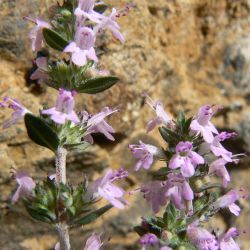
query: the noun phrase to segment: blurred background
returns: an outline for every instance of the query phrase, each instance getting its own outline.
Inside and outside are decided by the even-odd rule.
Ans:
[[[120,77],[120,83],[106,92],[94,96],[77,95],[77,109],[87,109],[93,113],[99,112],[103,106],[120,107],[120,112],[112,116],[108,122],[117,130],[115,142],[106,141],[104,137],[96,136],[96,144],[91,150],[84,154],[71,153],[68,158],[68,178],[71,183],[80,183],[86,173],[92,179],[98,177],[108,167],[115,169],[122,167],[132,171],[135,162],[127,148],[129,143],[136,143],[141,139],[146,142],[164,146],[157,132],[146,134],[145,123],[155,115],[149,107],[144,106],[142,94],[146,92],[154,99],[159,99],[164,103],[165,109],[171,116],[176,117],[178,111],[183,111],[190,116],[195,114],[200,106],[206,104],[219,104],[224,106],[224,110],[215,117],[213,121],[220,130],[238,131],[238,138],[230,141],[227,147],[235,153],[250,152],[250,0],[134,0],[136,7],[130,11],[129,15],[120,19],[122,31],[126,38],[126,43],[122,45],[107,32],[98,43],[105,53],[100,60],[103,68]],[[7,130],[0,130],[0,241],[2,250],[32,249],[37,250],[53,249],[57,235],[47,226],[33,221],[26,213],[21,204],[12,206],[10,200],[17,184],[11,177],[11,169],[27,169],[36,180],[41,180],[48,174],[54,173],[54,156],[49,150],[35,145],[28,139],[23,122]],[[35,112],[43,105],[52,106],[56,99],[56,92],[50,88],[40,87],[29,79],[34,56],[31,51],[30,42],[27,36],[31,25],[22,19],[26,16],[35,17],[40,16],[46,18],[46,9],[57,1],[47,0],[0,0],[0,97],[9,96],[17,99],[29,109]],[[136,245],[138,237],[132,228],[140,223],[140,216],[150,214],[149,208],[139,193],[128,197],[130,205],[125,211],[113,209],[96,221],[94,225],[72,232],[73,246],[79,250],[83,244],[85,233],[90,234],[93,227],[107,238],[112,237],[106,245],[106,249],[139,249]],[[243,250],[249,249],[250,241],[250,203],[244,200],[240,205],[244,209],[238,219],[223,211],[211,221],[207,228],[219,228],[223,230],[233,225],[247,232],[238,238]],[[243,187],[250,191],[250,180],[249,158],[245,157],[238,165],[230,166],[232,186]],[[138,173],[131,173],[130,177],[121,185],[128,190],[132,190],[151,177],[143,170]],[[123,7],[126,1],[104,1],[118,8]],[[9,116],[8,111],[0,110],[0,123]],[[154,168],[160,166],[159,162]]]

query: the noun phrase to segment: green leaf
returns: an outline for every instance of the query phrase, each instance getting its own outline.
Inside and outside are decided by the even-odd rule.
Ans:
[[[178,249],[179,250],[196,250],[197,248],[195,246],[188,242],[184,242],[183,244],[182,242]]]
[[[56,151],[59,145],[59,138],[58,138],[56,133],[47,125],[47,123],[40,118],[28,113],[29,114],[26,114],[24,118],[25,124],[29,138],[36,143],[41,146],[51,149],[52,151]]]
[[[103,3],[98,3],[100,4],[97,3],[94,8],[94,12],[95,11],[102,14],[103,13],[105,12],[108,7],[109,6]]]
[[[53,214],[47,210],[43,208],[36,206],[38,207],[33,207],[31,203],[26,199],[24,197],[23,202],[23,203],[26,209],[29,214],[33,219],[47,223],[53,223],[56,218],[54,214]]]
[[[150,217],[148,218],[144,218],[149,225],[150,226],[150,230],[153,232],[157,234],[157,233],[161,232],[164,227],[164,222],[162,218],[158,217]]]
[[[177,120],[178,124],[182,126],[181,127],[184,125],[185,121],[185,116],[184,112],[179,112]]]
[[[134,230],[139,236],[142,236],[147,233],[147,230],[140,226],[136,226],[135,225]]]
[[[56,32],[50,29],[46,28],[44,28],[43,31],[43,36],[47,44],[52,48],[56,50],[63,51],[66,46],[67,46],[69,42],[67,41]]]
[[[161,167],[160,169],[153,173],[153,177],[158,180],[166,180],[167,178],[167,174],[171,172],[170,171],[167,167]]]
[[[120,79],[114,76],[103,76],[105,77],[92,78],[85,80],[83,84],[79,85],[76,89],[77,92],[90,94],[94,94],[105,91],[106,90],[113,86]]]
[[[73,222],[75,223],[73,224],[77,226],[89,224],[90,223],[97,219],[99,217],[113,207],[113,206],[109,204],[110,205],[107,205],[88,214],[82,218],[77,220],[77,221]]]
[[[183,126],[183,131],[184,133],[188,133],[189,131],[190,125],[193,119],[193,117],[191,117],[186,120],[184,125]]]
[[[88,148],[90,144],[86,142],[82,142],[84,143],[67,144],[64,145],[65,148],[69,150],[75,150],[79,152],[86,150],[86,148]]]
[[[179,140],[180,139],[178,134],[170,130],[165,127],[161,127],[160,126],[159,131],[162,137],[166,142],[171,144],[172,143],[177,143]]]
[[[163,216],[164,222],[165,223],[167,224],[167,228],[170,230],[174,228],[177,218],[177,212],[174,205],[170,203],[166,208],[166,209]]]

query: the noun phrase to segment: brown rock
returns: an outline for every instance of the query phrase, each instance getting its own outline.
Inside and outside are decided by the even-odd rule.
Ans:
[[[229,146],[237,153],[250,150],[249,114],[250,106],[249,74],[250,70],[249,55],[250,8],[248,0],[222,0],[218,1],[194,0],[179,1],[169,0],[135,0],[136,6],[127,17],[121,18],[120,22],[127,41],[123,46],[108,33],[99,42],[105,52],[101,59],[104,68],[109,70],[121,79],[119,84],[110,90],[94,96],[77,95],[77,107],[95,113],[105,106],[119,107],[120,112],[108,119],[117,132],[115,144],[97,137],[98,145],[85,155],[71,154],[68,158],[68,175],[71,183],[81,182],[85,172],[92,177],[99,176],[106,167],[118,168],[124,166],[129,169],[133,168],[134,162],[126,147],[130,143],[142,139],[162,144],[157,131],[145,136],[145,123],[155,115],[151,109],[142,105],[143,99],[142,95],[145,91],[154,99],[159,99],[163,102],[168,113],[175,117],[181,109],[189,115],[194,115],[198,107],[207,103],[225,105],[225,110],[213,120],[219,129],[235,130],[239,131],[239,140],[233,141]],[[27,137],[24,127],[21,123],[6,131],[0,131],[0,183],[1,215],[2,223],[0,240],[2,249],[44,249],[53,248],[56,240],[50,229],[30,220],[21,205],[16,207],[10,205],[10,197],[15,188],[10,172],[12,167],[17,169],[26,168],[40,181],[49,173],[53,173],[53,154],[46,149],[35,146]],[[23,21],[22,17],[28,15],[34,17],[40,13],[44,15],[46,7],[54,1],[39,1],[31,0],[11,1],[3,0],[0,5],[0,90],[1,96],[7,95],[20,100],[26,107],[35,113],[43,105],[52,106],[56,98],[54,90],[47,88],[42,92],[36,92],[25,78],[31,66],[32,54],[30,47],[30,42],[27,38],[29,24]],[[132,231],[132,227],[139,224],[141,214],[147,214],[149,210],[139,195],[129,198],[131,205],[123,214],[114,209],[94,224],[100,232],[107,232],[107,237],[114,235],[107,249],[135,249],[136,236]],[[244,185],[249,193],[249,163],[235,166],[232,176],[237,186]],[[148,176],[142,171],[123,184],[128,190],[136,188],[137,180],[143,181]],[[83,233],[92,231],[91,227],[79,232],[73,232],[73,242],[78,247],[82,247]],[[247,204],[241,204],[244,208],[242,217],[236,220],[236,224],[243,229],[250,210]],[[248,249],[249,235],[240,238],[242,249]],[[109,0],[108,3],[122,7],[126,1]],[[0,123],[9,116],[8,111],[0,111]],[[221,218],[211,225],[223,225]]]

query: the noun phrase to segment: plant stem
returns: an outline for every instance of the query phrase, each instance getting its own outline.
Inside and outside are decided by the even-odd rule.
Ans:
[[[58,149],[56,155],[56,183],[59,184],[61,183],[66,184],[66,162],[67,150],[65,148],[61,147],[59,148]]]
[[[67,151],[65,148],[61,147],[59,147],[56,154],[56,182],[58,186],[61,183],[66,184],[66,161]],[[57,230],[60,244],[60,250],[70,250],[71,247],[70,246],[69,234],[68,225],[64,222],[59,222],[57,226]]]
[[[59,223],[61,224],[58,224],[57,230],[60,244],[60,250],[69,250],[71,249],[70,244],[69,233],[67,224],[63,223]]]

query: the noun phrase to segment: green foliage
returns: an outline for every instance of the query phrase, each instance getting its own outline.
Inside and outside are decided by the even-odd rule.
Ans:
[[[50,17],[52,21],[51,22],[54,31],[55,31],[68,41],[70,41],[74,40],[75,28],[75,23],[76,19],[74,14],[74,10],[77,6],[77,1],[75,0],[65,0],[62,5],[59,5],[59,4],[55,7],[51,13]]]
[[[78,67],[72,64],[67,64],[64,62],[59,62],[55,65],[50,65],[48,72],[50,79],[47,84],[51,87],[57,89],[62,88],[68,90],[74,90],[80,93],[94,94],[102,92],[110,88],[120,80],[114,76],[110,76],[94,77],[88,76],[87,70],[93,66],[93,62],[89,62],[83,67]]]
[[[62,184],[56,185],[55,180],[52,180],[49,178],[41,184],[37,184],[34,190],[33,196],[29,196],[23,199],[23,202],[27,211],[33,219],[47,223],[51,224],[55,224],[59,222],[64,221],[71,226],[78,226],[92,222],[110,209],[113,205],[108,205],[101,208],[93,211],[93,206],[96,201],[92,200],[86,199],[87,184],[86,182],[76,187],[75,188],[67,184]]]
[[[48,45],[52,48],[59,51],[63,51],[66,46],[68,45],[68,41],[66,40],[59,34],[55,31],[47,28],[44,28],[43,31],[43,36],[47,44]]]
[[[107,10],[108,6],[107,4],[100,2],[101,3],[97,3],[94,8],[95,11],[101,13],[103,13]]]
[[[59,146],[63,146],[65,148],[70,151],[72,150],[81,151],[85,150],[90,144],[83,140],[84,134],[87,131],[80,125],[74,125],[70,122],[66,122],[65,124],[59,126],[54,124],[51,120],[47,119],[46,120],[46,116],[41,117],[37,117],[31,114],[25,114],[25,123],[28,135],[32,141],[41,146],[48,148],[54,152],[56,151]]]
[[[29,113],[27,113],[24,118],[25,124],[29,138],[37,144],[44,147],[48,148],[53,151],[55,152],[57,149],[59,145],[59,139],[57,135],[45,121],[41,118],[35,116]]]
[[[113,207],[113,206],[109,204],[110,205],[107,205],[90,213],[79,219],[78,219],[72,223],[76,226],[80,226],[88,224],[94,221],[103,214]]]
[[[115,84],[118,82],[119,78],[118,78],[114,76],[105,76],[101,77],[98,77],[86,79],[83,84],[79,85],[79,86],[76,90],[81,93],[94,94],[102,92],[110,88]]]
[[[163,216],[164,223],[166,224],[167,229],[171,231],[176,225],[177,221],[177,217],[179,214],[174,205],[170,203],[166,208],[166,209]]]

